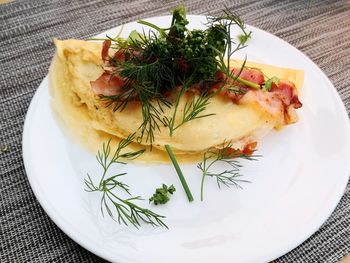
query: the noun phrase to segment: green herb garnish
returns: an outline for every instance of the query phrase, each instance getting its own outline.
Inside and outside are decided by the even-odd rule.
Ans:
[[[102,100],[108,101],[107,105],[114,105],[112,109],[123,111],[130,101],[137,100],[141,103],[143,121],[139,127],[140,133],[139,141],[145,140],[151,144],[155,141],[155,131],[160,131],[161,125],[169,128],[170,135],[184,124],[195,119],[209,116],[215,113],[204,113],[206,106],[210,103],[209,99],[225,88],[237,93],[241,92],[236,83],[241,83],[252,88],[260,88],[259,85],[240,78],[239,75],[245,65],[243,65],[238,75],[233,74],[230,67],[230,60],[233,53],[245,47],[246,43],[252,33],[245,30],[245,25],[237,15],[226,9],[221,16],[207,16],[206,30],[189,30],[185,7],[181,5],[174,9],[171,23],[168,28],[161,28],[147,21],[141,20],[137,22],[150,27],[156,31],[138,33],[134,30],[127,39],[119,38],[107,38],[113,42],[111,47],[121,54],[126,59],[120,59],[118,55],[110,58],[108,67],[116,74],[125,80],[124,86],[120,88],[120,93],[112,96],[100,96]],[[179,122],[175,121],[178,109],[179,101],[186,92],[194,87],[199,91],[200,95],[194,97],[192,101],[186,104]],[[215,75],[218,71],[225,74],[226,78],[222,83],[222,87],[212,94],[209,86],[216,81]],[[231,29],[236,26],[241,30],[240,40],[237,44],[231,35]],[[164,107],[172,107],[175,102],[173,116],[164,116]],[[166,94],[175,92],[178,94],[174,102]]]
[[[156,205],[160,204],[164,204],[168,202],[170,199],[170,195],[172,195],[176,190],[174,186],[172,184],[169,188],[167,185],[163,184],[161,188],[157,188],[156,191],[153,195],[149,200],[150,204],[152,202]]]
[[[145,150],[141,150],[133,152],[122,152],[122,150],[130,144],[135,137],[135,134],[130,134],[127,138],[120,141],[114,153],[111,152],[111,139],[105,145],[104,143],[102,151],[98,151],[96,158],[98,162],[103,168],[103,172],[100,180],[98,184],[95,184],[88,173],[87,177],[84,181],[87,188],[86,192],[97,192],[102,193],[101,202],[101,212],[104,217],[104,211],[106,211],[111,218],[120,224],[122,223],[126,225],[130,223],[137,228],[141,226],[140,221],[154,226],[160,226],[168,228],[162,220],[165,217],[145,208],[135,204],[135,201],[143,200],[140,196],[124,198],[116,194],[115,190],[119,189],[128,195],[132,195],[130,193],[129,186],[119,181],[120,177],[127,173],[120,173],[112,176],[105,179],[108,171],[112,164],[127,164],[123,161],[135,159],[140,156]],[[114,211],[118,215],[115,219]]]
[[[263,87],[264,90],[269,91],[271,90],[272,86],[272,84],[279,85],[280,83],[280,79],[274,76],[274,77],[271,78],[266,81]]]
[[[201,170],[202,174],[201,185],[200,187],[201,191],[201,201],[203,201],[204,195],[204,182],[206,177],[211,177],[216,179],[217,184],[220,189],[222,185],[229,187],[233,186],[241,188],[240,183],[250,181],[240,179],[242,175],[238,172],[242,166],[237,159],[256,160],[255,158],[245,153],[240,150],[233,149],[232,144],[229,142],[223,144],[221,149],[211,148],[205,152],[203,157],[203,161],[196,166]],[[219,163],[224,164],[226,168],[224,171],[218,172],[214,172],[214,166]]]
[[[211,113],[203,114],[207,106],[210,102],[210,100],[216,93],[209,94],[205,93],[193,97],[190,102],[186,102],[182,111],[182,115],[179,122],[174,122],[177,118],[178,109],[180,100],[186,91],[188,87],[188,83],[184,83],[180,91],[177,96],[175,104],[173,113],[171,117],[164,116],[162,121],[164,125],[168,127],[170,136],[172,136],[175,130],[182,126],[184,124],[192,120],[210,116],[216,113]]]
[[[241,45],[245,45],[247,41],[251,38],[251,32],[247,33],[249,34],[240,34],[238,35],[238,39]]]
[[[165,145],[165,147],[170,158],[173,164],[179,178],[187,196],[189,202],[193,201],[194,200],[191,192],[188,186],[184,176],[172,151],[169,145]]]

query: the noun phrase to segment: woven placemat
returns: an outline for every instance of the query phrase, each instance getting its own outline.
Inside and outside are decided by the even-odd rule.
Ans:
[[[87,38],[107,29],[136,19],[158,15],[167,14],[169,9],[177,5],[183,1],[137,0],[103,1],[99,0],[89,1],[69,1],[52,0],[48,1],[16,1],[0,5],[0,117],[1,124],[0,138],[0,262],[100,262],[104,261],[81,247],[65,235],[47,216],[35,198],[27,180],[23,164],[21,142],[24,118],[31,99],[42,79],[46,76],[49,64],[54,52],[52,38]],[[268,31],[284,39],[305,53],[320,66],[336,87],[349,113],[350,106],[350,1],[272,1],[231,1],[209,0],[192,0],[184,2],[191,14],[216,14],[226,6],[235,11],[248,23]],[[336,262],[350,251],[350,184],[336,209],[321,229],[300,246],[277,260],[277,262]]]

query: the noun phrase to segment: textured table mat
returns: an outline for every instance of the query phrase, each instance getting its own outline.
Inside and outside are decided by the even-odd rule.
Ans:
[[[109,28],[144,17],[167,14],[170,8],[178,5],[181,1],[124,0],[116,1],[69,1],[51,0],[49,1],[16,1],[0,6],[0,147],[0,262],[103,262],[103,260],[82,248],[63,233],[49,218],[40,206],[32,192],[26,176],[22,158],[21,140],[24,118],[31,99],[40,83],[47,73],[50,60],[54,52],[52,38],[86,38]],[[217,14],[225,5],[239,13],[245,22],[268,31],[284,39],[301,50],[320,66],[336,87],[349,113],[350,107],[350,1],[246,1],[192,0],[185,2],[190,14]],[[321,229],[300,246],[275,261],[277,262],[336,262],[350,252],[350,185],[348,185],[345,194],[334,212]]]

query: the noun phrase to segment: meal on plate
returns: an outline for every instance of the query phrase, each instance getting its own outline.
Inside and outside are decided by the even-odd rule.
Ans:
[[[251,156],[259,140],[273,129],[279,129],[298,120],[296,110],[302,106],[297,94],[303,82],[303,71],[250,62],[246,60],[235,60],[232,55],[237,51],[245,47],[252,37],[239,17],[226,10],[222,16],[208,17],[205,29],[187,29],[188,22],[185,7],[181,6],[173,10],[173,16],[169,28],[163,28],[143,20],[137,22],[152,30],[142,32],[132,31],[127,38],[116,36],[108,36],[104,39],[82,40],[54,40],[57,50],[51,65],[49,75],[54,108],[64,122],[73,128],[75,133],[86,141],[98,146],[110,138],[117,142],[125,142],[123,146],[134,151],[135,155],[129,156],[120,156],[130,159],[142,154],[145,161],[161,162],[168,153],[175,165],[177,160],[184,161],[204,155],[204,161],[198,165],[199,169],[211,176],[205,164],[212,156],[220,160]],[[107,160],[111,147],[109,142],[100,156],[100,163]],[[241,34],[232,36],[232,27],[239,27]],[[92,183],[90,190],[95,189]],[[228,185],[234,183],[227,180]]]

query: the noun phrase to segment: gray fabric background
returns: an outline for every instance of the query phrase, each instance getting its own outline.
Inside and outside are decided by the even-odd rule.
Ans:
[[[27,180],[22,159],[21,138],[24,118],[31,99],[41,81],[45,77],[54,49],[52,42],[52,37],[65,38],[86,38],[107,29],[135,19],[163,14],[182,1],[136,0],[104,1],[100,0],[86,1],[67,1],[52,0],[48,1],[16,1],[0,6],[0,117],[1,123],[0,142],[1,149],[7,145],[8,152],[0,152],[0,262],[104,262],[84,249],[67,237],[47,216],[36,200]],[[240,14],[243,19],[248,23],[273,33],[300,49],[316,62],[332,81],[350,113],[350,1],[279,1],[275,0],[261,1],[249,1],[193,0],[185,2],[191,14],[217,13],[226,5]],[[280,258],[276,262],[336,262],[350,251],[350,185],[335,211],[319,231],[296,249]]]

